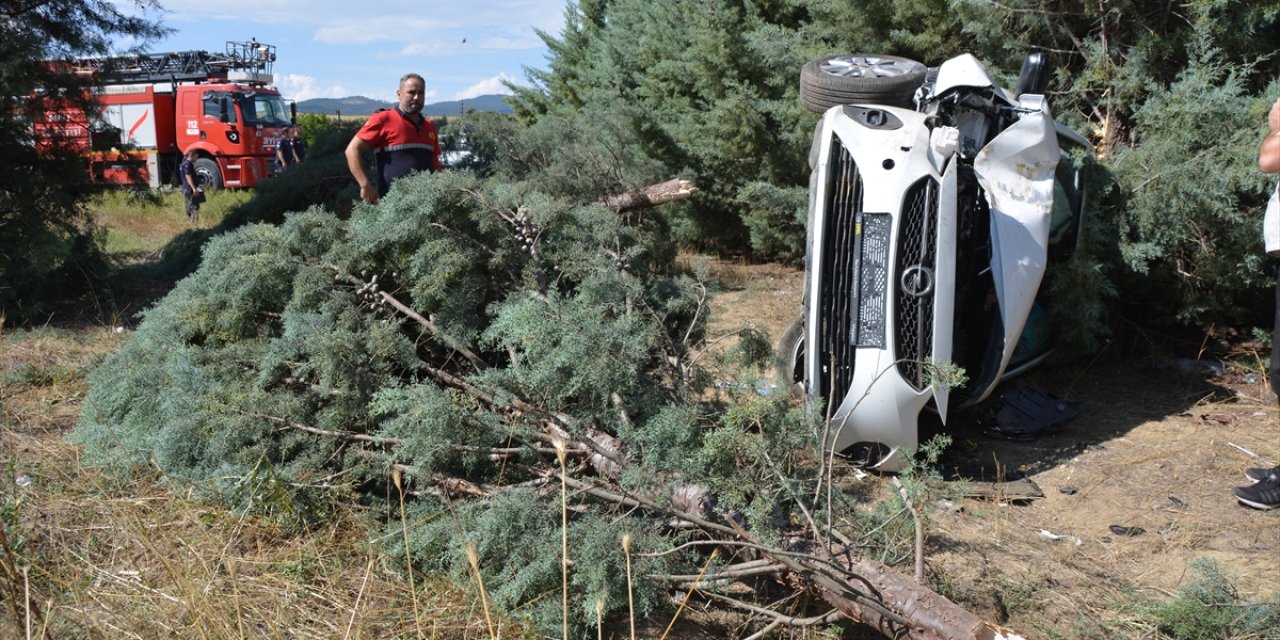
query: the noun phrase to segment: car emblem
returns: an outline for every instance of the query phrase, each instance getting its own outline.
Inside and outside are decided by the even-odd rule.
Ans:
[[[907,295],[914,298],[924,297],[932,292],[934,285],[934,274],[930,269],[922,265],[913,265],[904,269],[900,282],[902,291]]]

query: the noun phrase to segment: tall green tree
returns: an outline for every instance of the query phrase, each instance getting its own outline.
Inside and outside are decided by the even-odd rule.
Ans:
[[[1135,115],[1153,93],[1176,82],[1192,65],[1206,63],[1195,56],[1207,44],[1213,47],[1217,57],[1208,63],[1234,65],[1243,90],[1252,94],[1264,88],[1275,66],[1256,66],[1257,62],[1271,58],[1280,47],[1280,32],[1276,24],[1280,3],[1273,0],[1191,0],[1179,2],[1152,2],[1145,0],[1107,0],[1085,3],[1063,0],[1015,0],[997,3],[990,0],[955,0],[955,18],[979,55],[1003,68],[1016,70],[1023,56],[1030,51],[1048,52],[1056,69],[1050,91],[1058,117],[1070,119],[1096,137],[1101,154],[1108,155],[1119,146],[1136,143]]]
[[[528,121],[607,106],[622,117],[610,125],[630,128],[644,156],[670,173],[695,180],[703,193],[674,211],[672,226],[681,242],[717,248],[750,248],[758,257],[792,258],[802,253],[808,146],[816,117],[798,107],[797,72],[804,62],[832,52],[890,53],[935,65],[964,51],[976,54],[1007,87],[1013,83],[1026,54],[1047,52],[1053,71],[1047,91],[1055,116],[1091,138],[1102,161],[1100,175],[1113,171],[1117,178],[1092,192],[1109,200],[1099,219],[1115,250],[1100,247],[1092,272],[1122,284],[1117,300],[1145,298],[1151,290],[1170,293],[1168,301],[1135,308],[1188,322],[1216,322],[1232,315],[1265,284],[1255,239],[1267,188],[1251,162],[1280,48],[1280,0],[1101,1],[1084,3],[1055,0],[812,0],[703,0],[654,5],[634,0],[604,0],[569,5],[561,37],[543,36],[552,51],[549,71],[532,73],[534,85],[520,93],[521,112]],[[1157,289],[1141,285],[1153,277],[1165,279]]]
[[[671,174],[695,181],[701,192],[688,206],[676,208],[672,226],[681,241],[735,251],[748,247],[748,230],[742,219],[741,187],[754,181],[782,184],[803,184],[809,133],[796,126],[802,116],[793,75],[804,58],[797,46],[802,40],[798,29],[805,12],[793,2],[711,1],[680,0],[659,5],[633,0],[571,4],[566,11],[566,28],[559,38],[542,34],[552,52],[549,72],[531,74],[535,87],[517,96],[521,112],[535,119],[586,107],[609,108],[624,115],[623,125],[633,130],[645,154],[664,165]]]
[[[44,109],[88,108],[84,83],[65,67],[48,62],[117,52],[113,44],[123,40],[143,45],[164,33],[162,27],[145,16],[159,7],[154,0],[114,2],[107,0],[6,0],[0,3],[0,165],[6,168],[0,175],[0,305],[12,320],[34,313],[36,295],[47,292],[45,285],[56,272],[94,253],[84,201],[91,193],[84,167],[71,151],[47,143],[39,152],[30,122]]]

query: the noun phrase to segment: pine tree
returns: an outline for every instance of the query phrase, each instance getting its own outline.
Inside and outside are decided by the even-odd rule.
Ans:
[[[74,154],[46,140],[39,154],[30,124],[41,110],[69,105],[82,109],[89,108],[84,83],[65,67],[48,61],[65,61],[79,56],[106,55],[118,38],[129,38],[144,44],[161,35],[162,29],[146,18],[133,15],[118,4],[104,0],[53,0],[27,3],[5,2],[0,9],[0,128],[0,194],[0,302],[11,322],[35,315],[39,302],[53,293],[57,270],[93,271],[86,262],[97,255],[84,203],[92,194],[84,166]],[[158,7],[152,0],[139,0],[129,3],[143,15]],[[81,262],[80,269],[71,268],[74,262]]]

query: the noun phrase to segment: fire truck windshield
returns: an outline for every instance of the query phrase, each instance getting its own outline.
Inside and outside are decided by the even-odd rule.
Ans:
[[[240,107],[244,117],[246,125],[281,126],[290,124],[289,112],[282,97],[276,94],[249,93],[243,95],[240,99]]]

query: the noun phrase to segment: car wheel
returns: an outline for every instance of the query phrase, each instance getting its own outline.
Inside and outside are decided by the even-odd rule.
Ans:
[[[217,164],[214,160],[207,158],[200,158],[195,161],[194,165],[196,176],[197,185],[207,193],[212,193],[222,188],[223,182],[219,168]]]
[[[776,381],[779,388],[789,389],[795,392],[802,387],[804,371],[804,344],[805,326],[802,317],[798,317],[783,333],[779,342],[776,367]]]
[[[816,113],[823,113],[833,106],[855,103],[865,103],[904,107],[912,106],[915,91],[923,84],[927,70],[922,63],[898,56],[867,54],[844,54],[828,56],[811,61],[802,67],[800,77],[800,97],[802,105]]]

